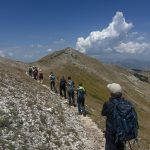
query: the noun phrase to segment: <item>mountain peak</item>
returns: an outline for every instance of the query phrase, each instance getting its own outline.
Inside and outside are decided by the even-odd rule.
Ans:
[[[67,54],[76,54],[79,53],[77,54],[81,53],[75,49],[70,47],[67,47],[62,50],[62,51],[66,53]]]

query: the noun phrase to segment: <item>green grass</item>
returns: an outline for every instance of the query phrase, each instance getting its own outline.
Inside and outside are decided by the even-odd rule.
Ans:
[[[53,71],[57,76],[58,81],[56,82],[57,86],[57,89],[59,89],[59,81],[62,75],[64,75],[67,80],[67,76],[71,76],[75,83],[76,89],[77,87],[79,82],[82,82],[87,91],[86,103],[91,118],[102,128],[104,128],[104,124],[105,124],[104,120],[100,113],[102,108],[103,103],[109,99],[109,92],[106,87],[107,83],[104,79],[110,79],[107,81],[115,82],[119,82],[123,87],[124,91],[123,91],[125,98],[126,98],[132,101],[135,106],[138,113],[140,126],[140,137],[150,139],[150,126],[149,122],[150,122],[149,112],[150,102],[145,100],[144,97],[135,90],[133,84],[126,76],[130,76],[130,75],[129,71],[124,69],[120,67],[109,65],[103,65],[101,64],[96,60],[83,55],[84,54],[78,54],[73,57],[74,56],[68,54],[68,58],[67,60],[65,54],[64,56],[64,51],[62,51],[57,53],[53,56],[52,57],[48,56],[36,63],[43,68],[44,72],[45,79],[44,80],[44,84],[47,84],[49,87],[49,82],[48,77],[50,72]],[[86,64],[87,67],[91,69],[90,71],[85,68],[76,65],[69,60],[74,59],[78,61],[81,65]],[[96,73],[92,73],[92,69],[96,71]],[[125,76],[121,75],[124,74]],[[53,57],[56,56],[55,58]]]

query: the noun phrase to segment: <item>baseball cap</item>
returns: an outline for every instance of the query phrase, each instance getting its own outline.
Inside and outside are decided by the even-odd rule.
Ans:
[[[107,87],[111,93],[122,93],[122,86],[121,88],[120,84],[116,83],[111,83],[113,84],[108,84]]]

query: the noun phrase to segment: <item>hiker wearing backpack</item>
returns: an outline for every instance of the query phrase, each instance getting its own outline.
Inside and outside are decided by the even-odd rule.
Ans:
[[[32,66],[29,66],[28,73],[31,78],[33,75],[33,71]]]
[[[38,68],[37,67],[33,67],[33,76],[36,81],[38,78]]]
[[[116,83],[111,83],[113,84],[108,84],[107,87],[109,90],[111,95],[109,101],[105,102],[102,109],[102,113],[101,111],[102,116],[106,116],[106,128],[105,135],[106,141],[105,146],[105,150],[125,150],[126,146],[126,143],[129,144],[130,149],[131,147],[129,140],[136,139],[138,134],[138,124],[137,115],[133,106],[129,101],[125,100],[122,96],[122,89],[120,85]]]
[[[67,85],[67,89],[68,95],[69,105],[74,105],[75,106],[74,92],[74,81],[72,81],[70,76],[69,75]]]
[[[67,83],[63,75],[62,78],[60,80],[60,96],[64,96],[65,100],[66,98],[66,85]]]
[[[85,99],[86,91],[82,84],[83,83],[79,83],[79,85],[77,89],[77,97],[78,111],[79,115],[82,115],[83,113],[83,116],[86,116],[85,105]]]
[[[38,78],[41,84],[43,83],[43,77],[44,79],[43,74],[43,73],[41,69],[39,69],[39,71]]]
[[[50,87],[52,91],[56,91],[55,84],[55,80],[56,78],[54,73],[52,72],[51,72],[49,77],[50,81]]]

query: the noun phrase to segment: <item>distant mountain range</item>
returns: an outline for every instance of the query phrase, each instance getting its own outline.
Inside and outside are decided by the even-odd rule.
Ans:
[[[118,65],[126,68],[135,69],[139,69],[150,70],[150,61],[145,61],[134,59],[126,59],[124,60],[108,62],[110,63]]]

